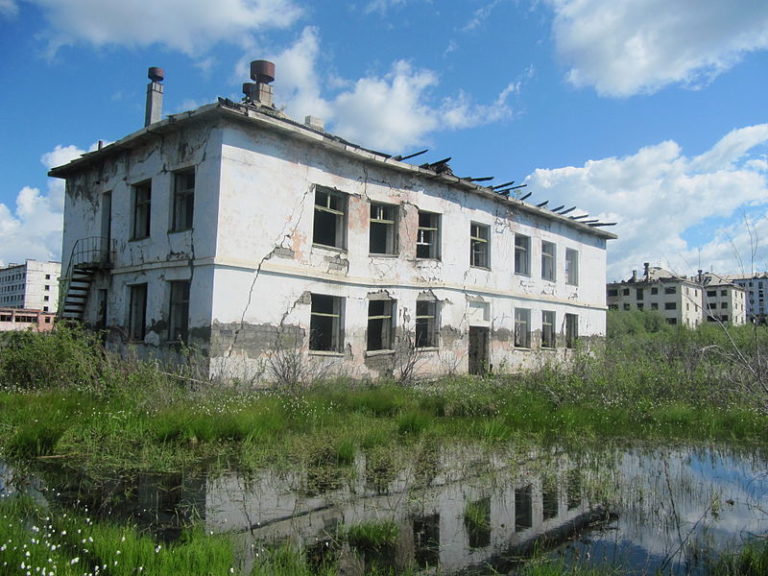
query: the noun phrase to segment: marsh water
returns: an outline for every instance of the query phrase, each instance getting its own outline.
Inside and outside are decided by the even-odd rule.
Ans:
[[[630,447],[575,453],[553,448],[530,447],[491,451],[474,447],[423,444],[398,454],[385,451],[358,452],[353,462],[343,465],[319,458],[300,470],[267,469],[247,474],[235,471],[162,474],[126,472],[116,477],[95,479],[60,464],[45,464],[23,474],[0,462],[0,495],[26,491],[47,505],[86,508],[93,513],[152,530],[159,538],[170,541],[190,522],[202,524],[208,533],[230,533],[245,575],[263,550],[288,542],[305,550],[308,562],[318,565],[331,558],[349,574],[363,574],[375,567],[402,570],[412,567],[443,574],[514,574],[533,552],[567,563],[619,565],[624,574],[702,574],[707,560],[738,549],[751,539],[768,534],[768,460],[762,451],[718,446]],[[397,527],[386,541],[366,542],[362,534],[374,534],[377,526]]]

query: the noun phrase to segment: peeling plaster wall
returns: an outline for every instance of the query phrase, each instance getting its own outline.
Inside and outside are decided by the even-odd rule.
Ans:
[[[113,343],[127,345],[143,354],[162,354],[167,339],[170,280],[190,280],[190,343],[209,360],[209,375],[241,378],[255,382],[274,379],[274,361],[279,355],[296,354],[309,373],[317,375],[344,374],[361,379],[397,375],[412,360],[416,374],[430,375],[468,371],[470,325],[489,329],[487,365],[495,371],[513,371],[568,357],[572,351],[564,349],[564,314],[578,314],[579,335],[587,340],[605,333],[605,240],[554,219],[531,214],[501,200],[460,189],[440,180],[350,153],[342,143],[323,144],[300,135],[301,127],[272,128],[216,115],[215,121],[183,123],[178,129],[144,137],[131,147],[121,146],[68,177],[65,213],[63,271],[77,239],[103,235],[105,197],[110,196],[114,267],[95,278],[85,320],[95,325],[100,317],[96,293],[107,294],[107,322]],[[309,352],[311,293],[341,297],[344,303],[342,353]],[[344,248],[313,245],[315,185],[333,189],[346,196]],[[366,352],[369,297],[384,292],[395,302],[396,342],[393,351]],[[398,207],[397,255],[369,255],[370,202],[386,203]],[[193,230],[170,233],[173,172],[193,167],[196,172]],[[413,354],[403,344],[414,331],[417,299],[428,293],[439,305],[439,346]],[[126,343],[130,287],[141,282],[148,284],[147,333],[144,343]],[[419,210],[440,214],[440,259],[416,259]],[[150,180],[152,184],[151,237],[131,240],[134,185]],[[490,227],[490,268],[470,268],[470,229],[472,222]],[[521,307],[531,309],[532,349],[514,348],[514,310]],[[515,232],[531,237],[531,274],[525,277],[514,274]],[[556,312],[558,349],[539,351],[542,309]],[[541,281],[541,241],[556,243],[557,281]],[[564,266],[566,247],[579,251],[579,286],[566,285]]]
[[[514,370],[565,357],[571,352],[563,350],[565,313],[578,314],[581,337],[603,336],[605,329],[605,241],[558,223],[517,212],[501,203],[436,182],[372,165],[272,131],[253,132],[232,125],[223,136],[221,201],[213,303],[212,354],[214,371],[228,376],[269,378],[274,350],[286,351],[285,333],[289,333],[290,349],[298,351],[321,372],[337,372],[359,378],[397,375],[403,354],[396,352],[365,352],[369,295],[384,290],[396,303],[398,336],[414,331],[416,299],[428,290],[440,303],[440,346],[437,350],[419,351],[416,372],[426,374],[467,371],[469,325],[489,327],[491,337],[489,362],[495,370]],[[308,351],[311,293],[344,297],[344,353],[312,353]],[[347,196],[345,250],[313,244],[314,184],[337,190]],[[398,256],[368,254],[370,201],[395,205],[399,208]],[[440,261],[415,259],[419,209],[441,214],[442,241]],[[491,232],[491,270],[469,267],[471,221],[487,225]],[[531,275],[525,278],[514,274],[514,232],[532,237]],[[514,349],[514,308],[531,308],[532,350]],[[556,312],[559,349],[538,354],[542,309]],[[557,282],[541,281],[541,240],[557,244]],[[564,266],[566,248],[579,250],[579,286],[566,286]],[[488,309],[484,318],[473,315],[473,303],[480,301]]]
[[[109,340],[116,345],[127,344],[127,329],[130,286],[143,283],[148,284],[147,323],[148,336],[144,341],[153,349],[168,340],[169,280],[190,280],[190,332],[193,344],[207,351],[211,320],[212,264],[216,247],[220,156],[220,132],[215,125],[191,125],[184,129],[152,139],[129,149],[119,149],[67,179],[64,222],[62,274],[66,273],[73,250],[80,239],[111,235],[111,269],[97,273],[93,280],[84,319],[88,325],[101,326],[99,290],[107,291],[106,326],[110,332]],[[192,229],[171,233],[174,172],[195,169],[195,203]],[[150,236],[142,239],[132,239],[134,185],[151,181]]]

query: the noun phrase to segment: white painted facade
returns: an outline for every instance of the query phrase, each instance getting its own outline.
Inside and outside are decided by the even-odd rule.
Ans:
[[[419,374],[515,370],[569,357],[576,337],[586,341],[605,334],[606,241],[615,236],[598,228],[494,192],[468,180],[422,168],[352,145],[321,131],[291,121],[269,108],[223,101],[171,117],[50,172],[67,180],[63,248],[65,258],[82,239],[92,238],[102,265],[93,267],[81,316],[86,323],[109,328],[112,342],[138,349],[162,351],[182,339],[208,358],[209,375],[260,380],[275,380],[275,359],[295,354],[310,371],[342,373],[358,378],[395,375],[411,366]],[[192,174],[194,212],[188,225],[179,226],[178,187]],[[516,237],[527,244],[528,270],[516,270]],[[372,254],[372,213],[376,230],[382,233]]]
[[[24,264],[13,264],[0,269],[0,307],[34,310],[53,313],[58,309],[59,280],[61,266],[60,262],[40,261],[28,259]]]

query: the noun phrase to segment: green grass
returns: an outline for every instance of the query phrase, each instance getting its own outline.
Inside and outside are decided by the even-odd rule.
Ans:
[[[521,441],[582,445],[596,439],[709,440],[763,443],[768,411],[768,394],[746,377],[753,373],[727,355],[731,341],[739,344],[743,359],[768,357],[768,331],[734,330],[729,339],[716,331],[630,331],[625,325],[624,332],[610,340],[604,352],[579,356],[569,368],[553,365],[521,374],[481,378],[448,377],[407,387],[390,383],[356,383],[349,380],[318,382],[303,390],[257,391],[233,387],[189,385],[183,372],[169,375],[168,368],[152,363],[118,360],[100,350],[92,335],[63,329],[48,335],[0,336],[0,456],[19,459],[66,455],[83,468],[129,468],[168,471],[216,462],[224,466],[258,467],[269,461],[289,465],[306,464],[318,450],[337,465],[350,466],[358,450],[391,449],[427,438],[498,444]],[[63,363],[57,371],[37,365],[50,363],[40,352],[49,351]],[[45,418],[40,418],[40,406],[46,406]]]
[[[130,526],[123,526],[94,520],[82,513],[42,509],[28,497],[0,498],[0,575],[49,573],[75,575],[107,573],[114,576],[123,576],[139,574],[178,574],[206,576],[210,574],[228,574],[236,568],[232,542],[225,536],[208,536],[201,529],[190,528],[178,541],[168,545],[160,542]]]

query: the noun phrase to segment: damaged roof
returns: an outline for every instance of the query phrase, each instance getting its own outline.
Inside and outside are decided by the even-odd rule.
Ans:
[[[102,161],[116,153],[146,145],[157,137],[194,124],[213,121],[220,118],[264,129],[278,131],[291,137],[321,145],[339,154],[349,156],[361,161],[385,166],[390,169],[411,174],[483,196],[494,201],[499,202],[531,215],[559,222],[569,227],[603,239],[614,239],[618,236],[599,227],[615,225],[590,218],[588,214],[573,216],[568,215],[576,206],[565,209],[565,204],[549,210],[546,201],[535,204],[524,202],[532,193],[516,197],[509,193],[526,185],[513,186],[513,181],[494,186],[481,185],[493,177],[472,178],[455,176],[448,164],[450,157],[433,163],[411,164],[404,160],[421,155],[424,151],[406,156],[394,156],[362,147],[312,125],[299,123],[272,107],[249,103],[239,103],[220,98],[217,102],[189,111],[169,116],[165,119],[151,124],[121,139],[95,151],[87,153],[67,164],[53,168],[47,174],[52,177],[66,178]]]

